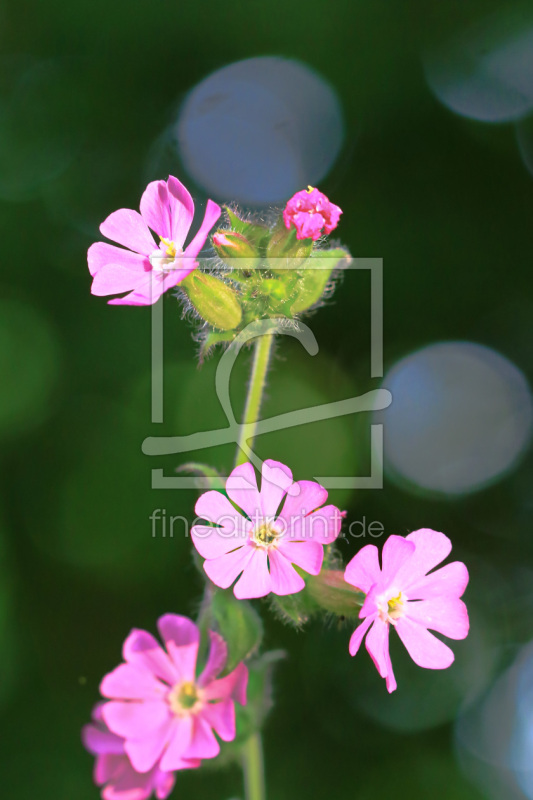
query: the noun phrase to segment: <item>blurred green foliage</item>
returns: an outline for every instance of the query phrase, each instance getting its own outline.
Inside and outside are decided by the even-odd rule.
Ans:
[[[190,329],[173,298],[165,298],[165,424],[150,424],[150,310],[112,307],[90,295],[85,249],[99,237],[97,226],[115,208],[135,206],[151,173],[147,154],[184,94],[206,74],[232,60],[269,53],[299,58],[323,74],[338,90],[348,122],[345,153],[322,188],[345,211],[337,234],[353,255],[385,258],[385,351],[387,363],[432,340],[465,338],[495,347],[527,372],[533,365],[530,348],[533,185],[518,156],[511,127],[484,126],[455,117],[436,102],[423,82],[420,49],[455,22],[502,3],[441,4],[340,1],[329,8],[317,2],[164,3],[8,0],[0,12],[0,231],[3,250],[0,313],[0,430],[3,489],[0,508],[0,638],[3,792],[13,800],[90,800],[99,796],[91,780],[92,758],[81,749],[80,728],[88,719],[102,675],[118,663],[122,641],[132,626],[154,630],[157,617],[167,611],[196,614],[201,588],[188,539],[153,537],[149,516],[155,508],[191,517],[196,493],[152,491],[150,468],[163,467],[169,476],[179,463],[170,456],[156,463],[141,453],[141,441],[148,435],[183,434],[224,426],[225,419],[212,390],[216,356],[198,372]],[[265,646],[285,649],[289,656],[276,667],[275,707],[266,724],[265,743],[270,797],[277,800],[300,798],[477,800],[479,796],[460,773],[451,745],[451,723],[465,697],[483,688],[511,649],[532,636],[531,592],[514,575],[530,568],[533,551],[529,522],[532,458],[496,487],[455,502],[407,495],[398,487],[331,495],[354,519],[381,520],[387,535],[426,526],[446,531],[455,542],[454,555],[474,566],[467,597],[476,626],[469,640],[456,646],[457,664],[440,676],[420,670],[395,647],[399,680],[398,694],[390,699],[365,652],[352,661],[346,649],[351,628],[314,623],[301,634],[284,627],[256,602],[266,619]],[[264,408],[265,416],[352,396],[380,385],[369,377],[369,278],[363,271],[348,273],[331,301],[310,320],[321,351],[312,359],[296,344],[280,341]],[[368,472],[368,418],[363,415],[260,437],[257,453],[289,463],[297,477]],[[179,775],[176,796],[220,800],[241,793],[239,770]],[[237,414],[251,356],[243,354],[232,377],[232,402]],[[232,462],[232,446],[186,455],[224,469]],[[365,540],[340,542],[342,556],[347,560]]]

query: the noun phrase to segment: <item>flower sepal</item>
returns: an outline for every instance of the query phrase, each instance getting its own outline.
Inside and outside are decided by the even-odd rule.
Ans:
[[[290,308],[291,314],[296,315],[308,310],[321,300],[325,293],[334,271],[339,268],[344,262],[348,263],[351,259],[349,253],[340,248],[327,251],[314,251],[303,269],[299,271],[299,278],[295,284],[295,295]]]
[[[364,603],[366,597],[365,593],[345,582],[344,570],[328,569],[323,569],[318,576],[309,576],[306,583],[306,591],[320,609],[335,614],[340,617],[358,619],[360,610]]]
[[[201,318],[213,328],[224,331],[232,330],[238,327],[242,318],[242,310],[236,292],[227,284],[210,274],[196,269],[191,272],[182,282],[181,286],[193,306]]]
[[[311,238],[302,239],[298,240],[295,228],[287,229],[283,221],[283,217],[280,217],[271,235],[266,249],[267,261],[273,272],[283,274],[289,268],[292,270],[302,266],[307,260],[311,254],[314,242]]]

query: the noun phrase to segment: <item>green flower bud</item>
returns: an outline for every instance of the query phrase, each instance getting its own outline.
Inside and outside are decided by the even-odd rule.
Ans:
[[[351,618],[357,618],[366,596],[363,592],[347,583],[344,579],[343,571],[331,569],[323,569],[318,576],[308,576],[306,583],[306,591],[318,606],[322,609],[340,616]]]
[[[233,211],[229,207],[225,207],[226,212],[231,230],[244,235],[255,247],[260,247],[262,242],[269,232],[268,227],[254,222],[250,222],[242,219]]]
[[[298,314],[307,310],[317,303],[322,297],[333,272],[343,261],[350,258],[346,251],[339,249],[328,251],[315,251],[304,268],[299,272],[300,276],[295,288],[296,295],[290,309],[292,314]]]
[[[277,271],[283,272],[285,267],[289,267],[293,269],[297,268],[303,264],[311,254],[313,246],[313,240],[309,238],[300,240],[296,239],[296,231],[294,227],[287,229],[284,224],[281,217],[274,229],[268,244],[266,253],[269,265],[275,273]]]
[[[201,272],[199,269],[195,269],[184,279],[180,285],[186,293],[190,301],[198,313],[211,327],[223,330],[232,330],[240,324],[242,317],[242,310],[235,291],[227,284],[210,274]]]
[[[253,269],[259,263],[259,253],[255,246],[241,233],[229,230],[219,230],[213,235],[212,239],[213,247],[221,259],[233,269],[244,271]]]

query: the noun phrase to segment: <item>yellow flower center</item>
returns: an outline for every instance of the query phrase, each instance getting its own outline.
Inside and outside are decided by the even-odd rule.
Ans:
[[[192,713],[199,704],[200,700],[198,690],[193,682],[188,681],[177,685],[172,689],[167,698],[170,707],[172,712],[177,715],[182,716]]]
[[[380,618],[384,621],[394,625],[404,614],[407,599],[400,591],[396,597],[387,598],[384,596],[378,599],[378,607]]]
[[[177,254],[177,250],[176,246],[174,242],[163,237],[160,237],[161,241],[166,247],[166,251],[167,255],[174,258]]]
[[[252,533],[252,539],[256,547],[267,548],[273,545],[279,537],[280,533],[271,523],[263,521],[255,527]]]

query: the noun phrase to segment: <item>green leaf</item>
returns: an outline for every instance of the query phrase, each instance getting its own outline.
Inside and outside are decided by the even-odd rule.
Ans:
[[[226,331],[222,332],[210,331],[202,343],[200,351],[200,365],[210,354],[212,349],[218,344],[229,343],[233,341],[236,335],[236,331]]]
[[[263,624],[260,616],[248,601],[236,599],[232,590],[218,590],[213,594],[211,608],[216,627],[228,646],[228,660],[225,671],[230,672],[241,662],[257,651],[261,643],[263,635]]]

